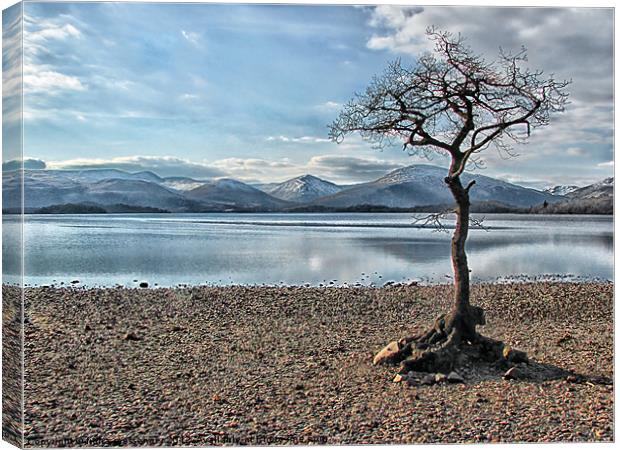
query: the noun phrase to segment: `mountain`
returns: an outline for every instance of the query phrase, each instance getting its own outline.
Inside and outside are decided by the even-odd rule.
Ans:
[[[35,208],[65,203],[79,203],[83,198],[86,187],[81,183],[72,179],[54,175],[46,170],[25,170],[22,177],[19,171],[13,171],[3,172],[3,186],[2,190],[3,202],[3,209],[16,209],[21,207],[21,196],[20,198],[22,179],[25,190],[24,195],[26,204],[28,208]]]
[[[299,203],[304,203],[311,202],[319,198],[337,193],[343,188],[331,182],[307,174],[276,184],[263,185],[261,190],[279,199]]]
[[[94,169],[74,170],[70,169],[54,170],[47,169],[45,170],[31,170],[25,171],[40,177],[49,176],[55,178],[63,178],[78,182],[94,182],[109,179],[140,180],[157,183],[161,183],[163,179],[154,173],[149,171],[144,171],[132,173],[117,169]]]
[[[148,207],[178,211],[187,211],[196,206],[196,202],[189,200],[182,195],[156,183],[144,179],[152,179],[151,175],[160,178],[149,172],[143,172],[136,174],[121,173],[121,178],[101,178],[107,175],[117,177],[119,171],[81,171],[86,173],[63,171],[41,170],[26,170],[23,178],[24,188],[24,202],[28,211],[35,209],[56,205],[79,204],[113,205],[122,204],[133,206]],[[19,196],[20,182],[19,171],[3,173],[3,209],[15,209],[20,207],[20,200]]]
[[[217,206],[218,208],[225,209],[262,210],[279,210],[289,205],[289,202],[283,201],[249,185],[232,179],[220,179],[213,181],[204,183],[203,185],[186,192],[185,196],[190,199],[203,203]]]
[[[609,198],[613,199],[614,181],[614,177],[609,177],[597,183],[577,189],[569,193],[567,197],[574,199],[604,199]]]
[[[397,169],[372,182],[357,185],[334,194],[318,199],[314,204],[332,207],[350,207],[356,205],[378,205],[397,208],[406,208],[425,205],[451,204],[454,200],[444,180],[447,169],[435,166],[419,164]],[[476,184],[471,190],[471,202],[482,202],[491,201],[514,207],[528,207],[546,201],[550,203],[559,201],[560,199],[548,193],[526,188],[482,175],[465,173],[461,176],[464,186],[472,180],[476,180]]]
[[[529,211],[533,213],[556,214],[613,214],[613,189],[614,179],[612,177],[591,185],[576,189],[566,195],[562,201],[553,204],[545,205],[540,205]]]
[[[134,206],[141,206],[181,212],[191,210],[197,204],[184,196],[156,183],[142,180],[120,179],[113,178],[99,181],[88,185],[84,195],[82,202],[90,202],[102,205],[107,205],[122,204]]]
[[[565,196],[578,189],[579,189],[579,186],[573,185],[558,185],[556,186],[550,187],[543,190],[543,192],[546,192],[556,196]]]
[[[188,191],[204,185],[206,181],[195,180],[195,179],[184,177],[167,177],[163,179],[161,184],[171,189],[179,191]]]
[[[24,170],[23,175],[26,211],[34,212],[46,207],[50,211],[151,211],[160,210],[174,212],[243,211],[386,211],[398,209],[431,209],[453,204],[453,198],[444,181],[447,169],[430,165],[413,165],[395,170],[374,181],[351,186],[339,186],[311,175],[300,176],[282,183],[263,185],[259,188],[231,179],[223,179],[207,181],[183,177],[161,177],[148,171],[133,173],[112,169],[78,170]],[[471,191],[472,209],[517,210],[524,212],[592,213],[607,214],[613,210],[613,177],[570,192],[565,196],[554,195],[550,192],[564,192],[558,188],[549,192],[537,191],[478,174],[464,173],[461,178],[464,185],[475,179],[476,184]],[[20,192],[22,182],[19,171],[4,171],[3,176],[3,210],[18,211],[21,205]]]

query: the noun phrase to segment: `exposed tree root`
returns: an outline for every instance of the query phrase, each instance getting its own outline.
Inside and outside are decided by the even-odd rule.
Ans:
[[[484,314],[480,308],[470,306],[467,316],[458,318],[442,315],[435,320],[432,328],[421,334],[392,342],[377,354],[374,359],[373,364],[400,364],[399,374],[405,376],[412,373],[441,374],[471,372],[471,368],[476,365],[495,368],[495,371],[506,371],[518,365],[522,367],[528,363],[527,355],[521,351],[515,350],[502,342],[481,335],[475,332],[476,325],[484,325]],[[512,371],[515,379],[517,371]],[[466,319],[467,326],[462,326]]]

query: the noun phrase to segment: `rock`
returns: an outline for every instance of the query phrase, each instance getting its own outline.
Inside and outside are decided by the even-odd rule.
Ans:
[[[425,372],[418,372],[412,370],[407,373],[408,378],[418,378],[420,379],[427,375]]]
[[[148,288],[148,286],[149,286],[147,282],[141,282],[139,285],[140,288]]]
[[[447,377],[445,374],[441,373],[436,373],[435,376],[435,382],[438,383],[446,382],[447,381]]]
[[[521,363],[528,362],[527,356],[525,352],[519,351],[512,348],[508,345],[504,345],[502,352],[502,356],[507,360],[511,362],[517,363]]]
[[[386,363],[391,363],[400,350],[399,343],[396,341],[392,341],[385,347],[381,351],[376,354],[373,360],[373,364],[376,365]]]
[[[465,382],[464,378],[461,375],[454,371],[452,371],[447,375],[446,380],[451,383],[463,383]]]
[[[422,378],[421,383],[424,385],[431,385],[435,384],[435,375],[433,374],[428,374]]]
[[[78,284],[81,282],[78,280],[73,280],[72,279],[71,284]]]
[[[516,367],[511,367],[502,377],[506,380],[516,380],[522,378],[523,378],[523,373],[520,369]]]
[[[576,376],[574,375],[570,375],[566,377],[566,382],[571,383],[577,383],[579,380],[580,379]]]
[[[406,375],[396,374],[392,381],[395,383],[399,383],[405,381],[407,381],[407,377]]]
[[[93,330],[92,329],[89,324],[85,324],[84,326],[84,330],[85,332],[89,331]]]

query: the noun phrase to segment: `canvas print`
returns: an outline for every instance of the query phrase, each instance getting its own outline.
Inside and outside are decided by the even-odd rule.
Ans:
[[[613,351],[613,168],[613,8],[181,3],[25,1],[6,8],[2,16],[3,123],[2,232],[3,439],[19,447],[79,447],[542,442],[614,442]]]

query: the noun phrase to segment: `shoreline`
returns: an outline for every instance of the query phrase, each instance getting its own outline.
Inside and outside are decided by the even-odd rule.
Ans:
[[[396,368],[371,365],[373,355],[386,343],[425,327],[450,305],[451,284],[428,286],[394,286],[386,288],[204,287],[141,289],[25,288],[26,445],[48,444],[153,445],[298,444],[355,444],[372,443],[613,441],[613,385],[557,379],[507,381],[498,376],[466,379],[466,384],[419,386],[391,382]],[[613,282],[568,283],[472,284],[472,302],[486,309],[487,323],[480,332],[527,352],[534,361],[593,377],[613,378]]]
[[[77,289],[85,290],[102,289],[126,289],[149,290],[201,288],[231,288],[235,287],[254,288],[291,288],[314,289],[383,289],[397,287],[426,287],[453,286],[453,282],[448,278],[436,281],[419,279],[403,281],[383,280],[379,283],[372,282],[365,284],[358,282],[351,282],[337,283],[324,280],[320,283],[313,284],[308,282],[293,284],[284,284],[284,282],[274,284],[260,283],[262,284],[239,283],[219,284],[215,282],[191,283],[178,283],[174,285],[151,283],[147,278],[133,281],[125,284],[118,283],[114,284],[94,284],[84,283],[77,277],[66,279],[72,281],[55,281],[48,283],[43,282],[39,284],[27,283],[22,286],[15,283],[3,282],[1,286],[29,289]],[[568,274],[545,274],[536,276],[522,275],[513,275],[496,278],[492,280],[471,280],[471,285],[493,285],[516,284],[549,283],[559,283],[578,284],[585,283],[614,284],[614,280],[595,276],[587,276]],[[140,286],[141,283],[147,283],[146,287]]]

